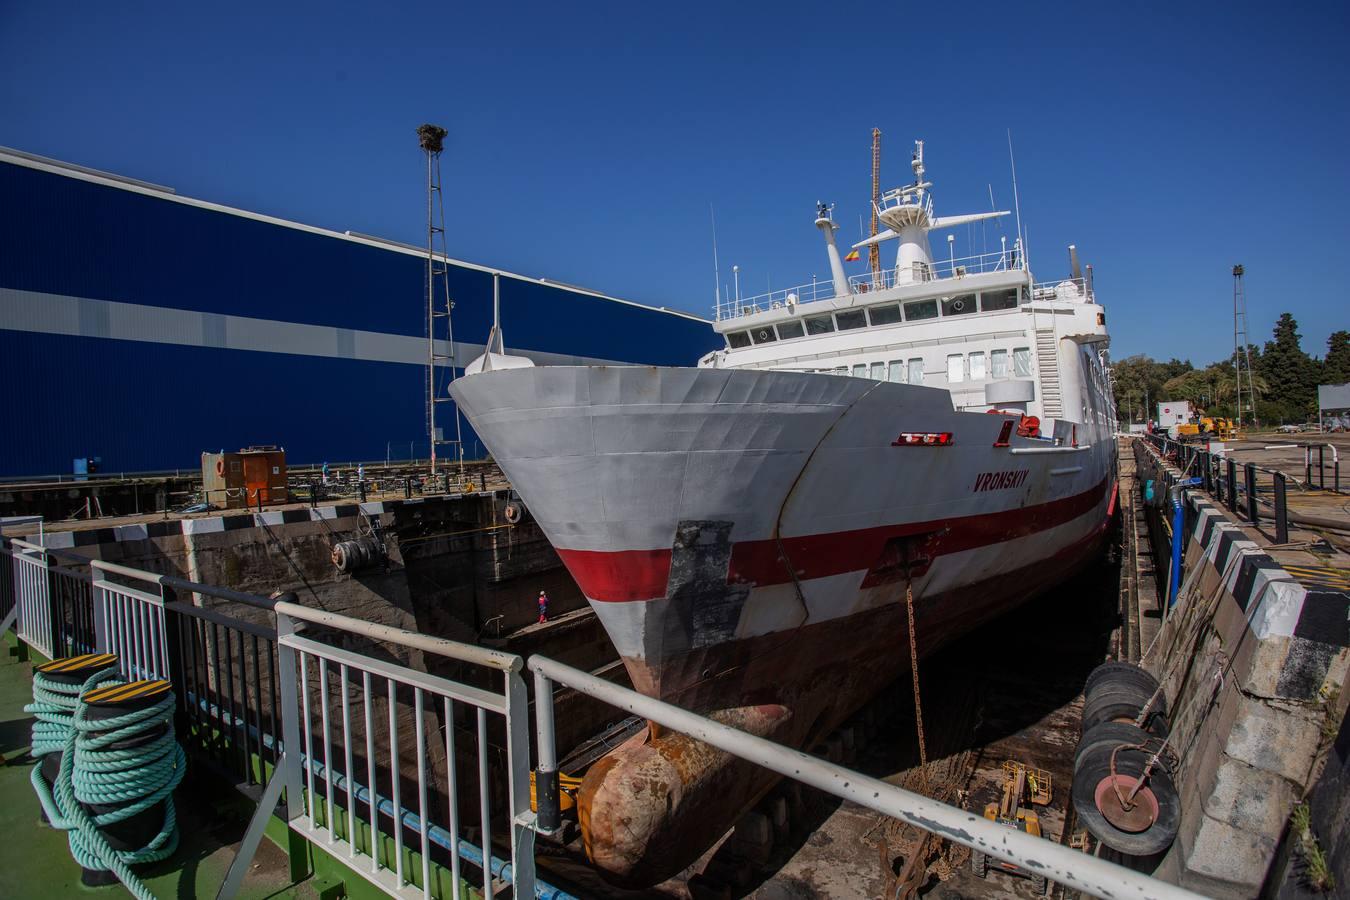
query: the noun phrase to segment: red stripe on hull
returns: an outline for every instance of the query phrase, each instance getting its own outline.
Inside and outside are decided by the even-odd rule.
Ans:
[[[665,596],[668,582],[672,555],[672,549],[607,551],[570,550],[558,548],[557,553],[587,598],[598,601],[617,602],[654,599]]]
[[[1102,499],[1107,483],[1106,479],[1082,493],[1041,504],[985,514],[781,539],[782,548],[801,581],[886,566],[889,541],[916,535],[931,535],[921,548],[923,554],[932,558],[1025,537],[1070,522],[1095,508]],[[672,556],[671,548],[648,550],[596,551],[558,549],[558,554],[587,598],[595,601],[616,602],[659,599],[666,595]],[[777,540],[769,539],[735,543],[732,550],[727,583],[766,586],[786,583],[792,579]],[[886,577],[880,569],[868,577]]]

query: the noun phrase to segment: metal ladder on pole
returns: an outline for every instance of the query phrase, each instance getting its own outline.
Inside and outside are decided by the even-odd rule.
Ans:
[[[425,153],[427,165],[427,234],[426,295],[428,354],[426,390],[426,425],[429,442],[431,470],[436,473],[439,447],[452,445],[463,476],[462,434],[459,413],[455,408],[455,439],[442,438],[444,430],[436,425],[438,404],[452,402],[440,380],[448,369],[450,381],[455,378],[455,351],[452,320],[453,303],[449,288],[444,204],[440,161],[446,129],[433,125],[423,125],[418,130],[420,144]]]

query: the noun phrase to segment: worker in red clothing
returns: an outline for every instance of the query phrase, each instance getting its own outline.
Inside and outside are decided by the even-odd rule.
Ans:
[[[539,615],[538,622],[544,624],[547,620],[547,611],[549,600],[547,593],[541,589],[538,600]]]

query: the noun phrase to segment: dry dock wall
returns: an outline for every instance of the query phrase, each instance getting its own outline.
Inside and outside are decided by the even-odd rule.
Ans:
[[[46,534],[48,548],[262,596],[290,591],[301,604],[371,622],[471,643],[494,645],[515,653],[543,652],[627,685],[616,652],[552,547],[528,515],[515,525],[505,522],[506,492],[455,497],[346,504],[158,521]],[[493,675],[417,651],[313,627],[326,641],[438,675],[475,684]],[[559,747],[566,752],[615,719],[614,710],[570,691],[560,700]],[[337,571],[330,552],[334,543],[370,533],[373,527],[381,533],[388,558],[382,563],[348,575]],[[454,726],[459,734],[461,786],[477,780],[473,709],[457,703]],[[426,761],[434,785],[446,784],[442,711],[432,708],[424,721]],[[262,610],[204,596],[185,598],[233,617],[271,626],[271,616]],[[417,744],[411,696],[398,695],[398,746],[409,749]],[[505,734],[494,717],[488,732],[490,766],[503,771]],[[387,705],[380,695],[373,699],[376,747],[387,746]],[[365,771],[363,719],[357,715],[351,731],[356,771]],[[236,672],[247,670],[249,649],[237,643],[230,649],[204,651],[232,656]],[[312,709],[323,708],[320,675],[311,668],[308,683]],[[537,625],[539,590],[550,594],[550,624]],[[328,668],[328,697],[344,696],[335,667]],[[465,789],[460,799],[466,816],[477,811],[477,794]],[[410,790],[417,763],[410,752],[400,760]],[[259,672],[259,691],[270,695],[270,676]],[[316,756],[322,760],[321,735],[315,731]],[[387,794],[388,779],[380,774],[378,787]]]
[[[1273,868],[1294,806],[1306,797],[1319,775],[1331,737],[1344,714],[1344,689],[1350,664],[1350,594],[1303,586],[1221,509],[1199,491],[1187,491],[1186,576],[1179,597],[1144,664],[1165,686],[1172,717],[1171,744],[1179,758],[1177,783],[1182,813],[1178,838],[1159,867],[1157,875],[1215,898],[1250,898],[1284,876]],[[1151,470],[1160,492],[1180,478],[1180,472],[1144,449],[1140,471]]]

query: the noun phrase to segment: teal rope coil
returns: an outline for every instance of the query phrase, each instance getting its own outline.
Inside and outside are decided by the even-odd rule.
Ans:
[[[33,702],[24,707],[24,711],[33,715],[36,720],[32,729],[30,756],[37,758],[64,750],[70,730],[74,712],[84,689],[82,685],[64,683],[50,678],[35,670],[33,674]],[[33,771],[36,777],[37,771],[36,766]]]
[[[175,701],[169,692],[156,704],[117,716],[95,719],[88,718],[89,707],[78,697],[102,682],[123,682],[113,670],[94,674],[79,690],[56,783],[49,795],[35,769],[33,781],[54,828],[68,831],[72,856],[85,869],[112,872],[133,895],[143,900],[153,900],[153,895],[129,867],[165,859],[176,851],[179,837],[172,794],[186,772],[186,756],[171,730]],[[162,801],[164,812],[160,830],[144,847],[134,850],[115,850],[100,830],[150,809]],[[162,734],[149,742],[124,750],[112,746],[162,730]],[[83,804],[117,807],[100,814],[90,814]]]

